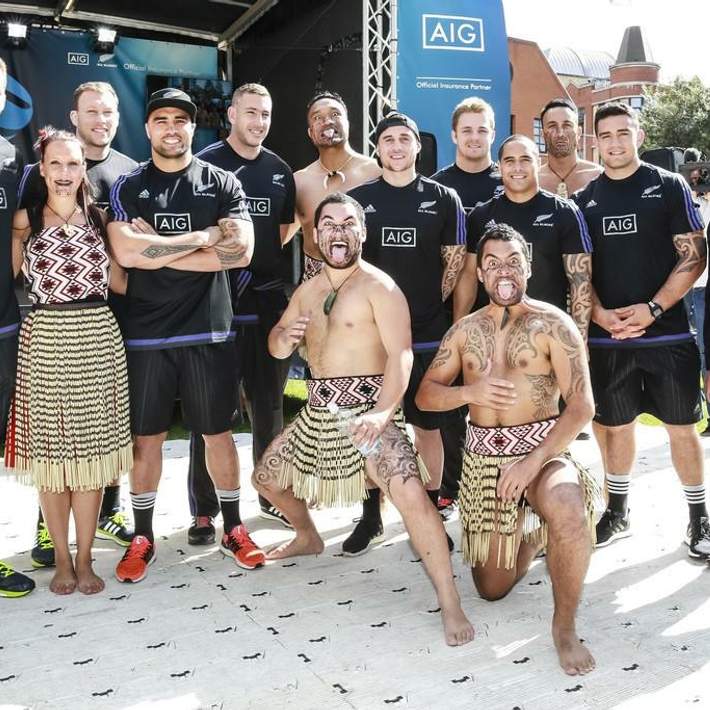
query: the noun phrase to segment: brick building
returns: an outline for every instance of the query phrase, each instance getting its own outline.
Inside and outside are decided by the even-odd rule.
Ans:
[[[604,52],[579,52],[569,48],[541,50],[535,42],[513,38],[508,39],[512,79],[511,86],[511,132],[523,133],[534,139],[544,155],[544,145],[539,118],[539,110],[550,99],[562,96],[568,97],[577,105],[583,138],[580,144],[580,154],[587,159],[596,161],[598,157],[593,140],[593,120],[596,107],[613,100],[626,102],[640,111],[643,107],[643,93],[646,86],[659,83],[660,66],[654,62],[640,27],[633,26],[626,29],[616,59]]]

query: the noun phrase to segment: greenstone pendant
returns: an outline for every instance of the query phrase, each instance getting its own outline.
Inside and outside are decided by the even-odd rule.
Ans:
[[[326,316],[328,316],[332,310],[338,294],[337,290],[332,290],[325,300],[323,306],[323,311]]]

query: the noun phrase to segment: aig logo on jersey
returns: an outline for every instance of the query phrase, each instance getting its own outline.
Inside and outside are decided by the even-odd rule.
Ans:
[[[189,213],[180,213],[176,214],[170,213],[155,213],[154,218],[154,222],[155,228],[158,233],[163,235],[188,233],[192,231],[191,224],[191,217]]]
[[[614,236],[634,234],[638,232],[636,214],[628,214],[619,216],[608,216],[603,218],[603,236]]]
[[[7,201],[5,189],[4,187],[0,187],[0,209],[4,210],[7,209]]]
[[[249,215],[253,217],[257,216],[262,217],[270,216],[271,212],[270,213],[271,202],[269,197],[251,197],[247,196],[246,199]]]
[[[427,49],[464,51],[485,52],[483,25],[481,18],[461,16],[426,14],[422,14],[422,48]]]
[[[416,228],[388,227],[382,227],[382,247],[405,247],[416,248]]]

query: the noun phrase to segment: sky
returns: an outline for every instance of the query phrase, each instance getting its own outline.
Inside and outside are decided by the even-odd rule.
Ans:
[[[508,36],[536,41],[543,50],[550,47],[570,47],[576,50],[604,50],[616,57],[626,26],[640,25],[656,63],[661,64],[661,79],[668,82],[678,75],[687,78],[697,75],[710,87],[710,61],[707,39],[710,34],[710,0],[503,0]],[[697,41],[690,40],[693,35],[697,36]]]

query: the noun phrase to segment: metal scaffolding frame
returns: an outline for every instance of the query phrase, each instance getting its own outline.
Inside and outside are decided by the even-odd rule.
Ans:
[[[363,31],[362,36],[363,60],[363,152],[367,155],[372,155],[375,149],[374,134],[378,121],[389,111],[397,108],[397,18],[398,0],[363,0]]]

